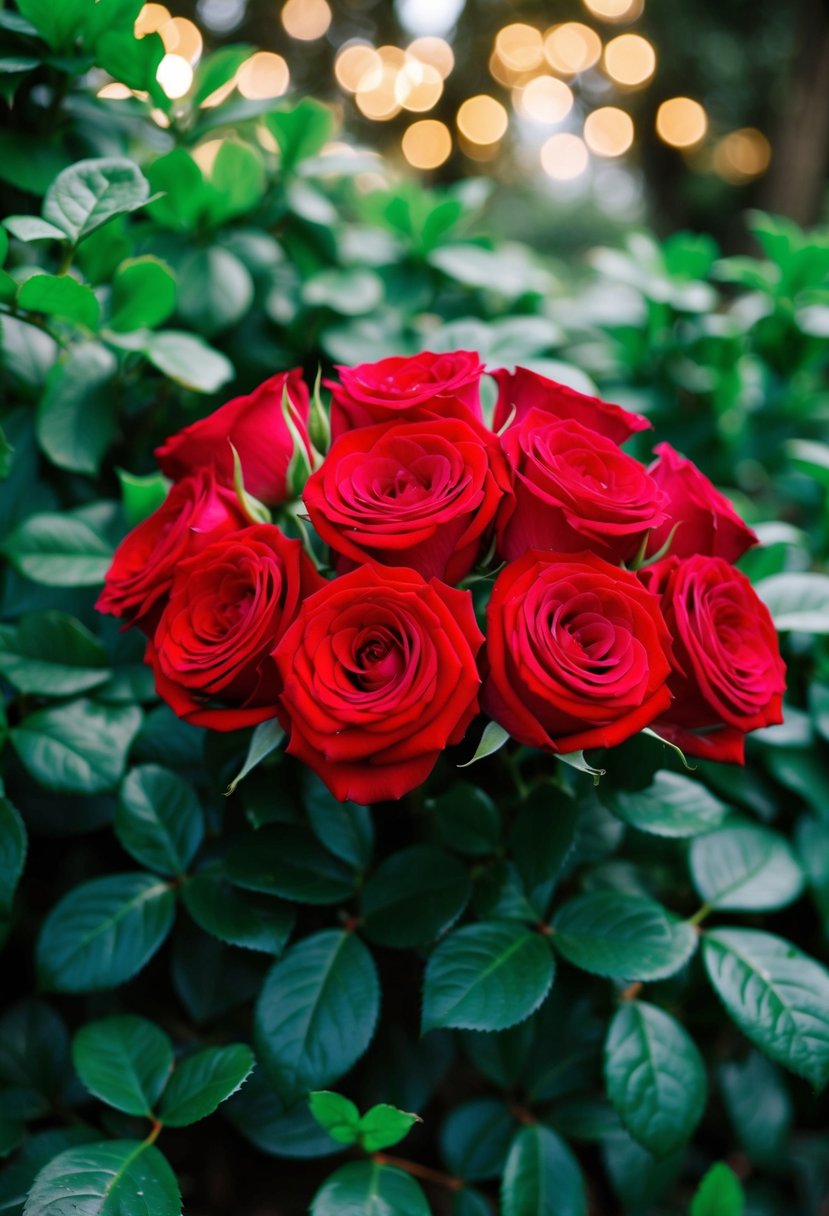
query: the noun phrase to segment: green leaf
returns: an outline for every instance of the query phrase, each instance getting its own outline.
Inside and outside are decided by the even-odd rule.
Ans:
[[[203,814],[198,798],[188,783],[173,772],[156,765],[143,765],[131,770],[122,783],[114,824],[115,832],[122,846],[140,863],[162,874],[180,875],[184,873],[201,845],[204,834]]]
[[[72,1043],[72,1060],[80,1079],[90,1093],[110,1106],[127,1114],[151,1118],[156,1104],[173,1069],[173,1050],[168,1035],[151,1021],[134,1015],[121,1015],[88,1023],[77,1032]]]
[[[236,256],[218,245],[203,249],[193,249],[179,264],[178,312],[191,327],[210,338],[238,323],[249,309],[254,297],[254,283],[248,270]]]
[[[370,863],[373,846],[373,832],[370,808],[351,802],[341,802],[334,798],[322,781],[315,774],[307,772],[304,785],[304,799],[310,825],[318,840],[332,853],[354,868],[362,870]]]
[[[331,110],[315,99],[305,98],[294,106],[273,111],[265,116],[266,125],[279,144],[282,171],[291,171],[302,161],[310,158],[320,151],[332,134],[334,122]]]
[[[579,807],[575,800],[558,794],[551,786],[545,785],[534,791],[521,807],[510,835],[511,852],[529,897],[542,915],[545,911],[556,883],[574,846]]]
[[[25,828],[19,813],[9,800],[0,794],[0,944],[5,937],[12,910],[14,894],[25,864],[27,849],[27,837]]]
[[[502,1185],[501,1204],[502,1216],[587,1216],[587,1201],[583,1179],[577,1162],[565,1143],[549,1128],[537,1124],[523,1129],[516,1137],[507,1159]]]
[[[183,1127],[198,1121],[213,1113],[217,1107],[240,1088],[252,1071],[255,1062],[251,1050],[241,1043],[228,1046],[205,1048],[187,1057],[177,1065],[164,1091],[159,1110],[159,1117],[166,1127]]]
[[[430,845],[416,845],[393,854],[385,859],[373,873],[363,889],[362,908],[366,934],[373,941],[385,946],[408,947],[431,942],[460,916],[469,899],[471,888],[468,872],[464,865],[445,851]]]
[[[495,852],[500,842],[501,834],[501,818],[497,807],[491,798],[480,788],[465,782],[457,782],[447,791],[434,799],[427,799],[425,805],[427,811],[434,815],[435,827],[442,844],[454,850],[474,856],[482,856]]]
[[[451,1111],[441,1128],[440,1139],[441,1153],[450,1172],[466,1182],[500,1178],[517,1128],[516,1118],[504,1101],[492,1098],[481,1098],[462,1103]]]
[[[275,955],[281,954],[293,928],[295,917],[294,909],[236,889],[218,875],[209,871],[203,871],[189,878],[182,888],[183,901],[193,920],[206,932],[231,945]]]
[[[421,1122],[420,1117],[416,1114],[403,1111],[386,1103],[373,1106],[363,1115],[359,1122],[358,1135],[360,1145],[366,1153],[372,1153],[399,1143],[408,1133],[416,1122]]]
[[[0,1089],[3,1113],[10,1117],[32,1120],[48,1115],[54,1107],[62,1104],[71,1075],[68,1032],[62,1019],[50,1006],[40,1000],[30,999],[7,1010],[0,1018]]]
[[[333,1140],[341,1144],[353,1144],[357,1142],[360,1113],[356,1105],[346,1097],[331,1091],[317,1091],[309,1094],[309,1106],[314,1119],[326,1130]]]
[[[116,469],[121,487],[122,508],[128,527],[133,528],[156,510],[166,499],[170,486],[169,481],[160,473],[154,473],[143,476],[136,475],[121,469]]]
[[[601,777],[606,774],[606,770],[592,766],[586,759],[582,750],[570,753],[556,753],[556,759],[577,771],[585,773],[592,777],[594,786],[598,786],[600,782]]]
[[[240,838],[229,850],[226,865],[227,875],[233,883],[247,889],[275,895],[302,903],[326,905],[342,902],[352,895],[357,882],[357,873],[324,848],[307,828],[284,825],[268,825]]]
[[[658,904],[650,900],[616,891],[596,891],[575,898],[562,906],[553,919],[553,943],[562,956],[574,965],[591,973],[621,980],[653,980],[665,978],[675,973],[687,962],[696,949],[697,935],[692,926],[674,917]]]
[[[209,220],[216,226],[226,223],[230,219],[248,212],[258,205],[264,194],[266,182],[262,158],[252,145],[224,138],[209,174],[209,187],[205,192]]]
[[[352,933],[328,930],[312,935],[291,948],[268,974],[256,1007],[254,1026],[256,1054],[281,1097],[288,1103],[302,1097],[311,1090],[328,1086],[347,1072],[365,1052],[373,1035],[379,1009],[379,985],[375,965],[365,946]]]
[[[763,579],[754,588],[768,608],[778,631],[799,631],[822,634],[829,632],[829,574],[786,572]]]
[[[238,69],[253,54],[254,48],[246,45],[224,47],[202,58],[196,71],[193,89],[193,104],[198,107],[213,93],[234,78]]]
[[[696,1047],[682,1026],[661,1009],[643,1002],[629,1001],[622,1005],[612,1020],[605,1045],[604,1066],[607,1093],[629,1133],[645,1148],[659,1158],[673,1153],[691,1137],[704,1112],[707,1098],[707,1085],[704,1063]]]
[[[176,307],[176,279],[167,265],[155,257],[144,256],[123,261],[113,277],[109,327],[118,332],[127,332],[144,328],[152,328],[164,322]]]
[[[49,0],[18,0],[18,8],[22,16],[32,24],[55,51],[68,50],[76,41],[82,28],[86,14],[91,6],[91,0],[61,0],[61,4],[56,4]]]
[[[717,1071],[724,1102],[733,1131],[750,1160],[755,1164],[764,1168],[777,1164],[784,1165],[790,1156],[790,1135],[793,1118],[793,1104],[785,1081],[778,1067],[760,1053],[752,1050],[743,1060],[730,1060],[720,1065]]]
[[[235,778],[230,783],[226,791],[226,795],[231,795],[242,780],[269,755],[279,747],[285,737],[285,732],[276,719],[270,719],[259,724],[252,732],[246,758],[242,768]]]
[[[156,80],[157,69],[165,52],[163,41],[159,34],[155,32],[146,35],[140,39],[136,39],[131,30],[106,30],[96,39],[95,46],[96,63],[116,79],[134,89],[149,92],[157,104],[167,101]]]
[[[430,956],[426,969],[421,1032],[441,1027],[478,1030],[501,1030],[524,1020],[540,1005],[552,985],[556,963],[548,944],[541,935],[529,931],[520,923],[492,921],[467,926],[452,933],[442,941]]]
[[[641,831],[654,835],[675,838],[691,837],[718,827],[730,809],[697,780],[669,771],[658,771],[650,786],[641,791],[608,790],[602,794],[602,802],[620,819]]]
[[[422,1190],[413,1178],[397,1168],[374,1161],[359,1161],[343,1166],[330,1176],[316,1194],[310,1208],[311,1216],[430,1216],[430,1209]]]
[[[37,433],[40,446],[52,463],[61,468],[96,476],[100,469],[101,461],[116,435],[118,426],[117,403],[113,383],[117,370],[116,357],[106,348],[96,342],[72,347],[72,351],[48,372],[45,392],[38,406]]]
[[[461,768],[468,767],[480,760],[492,755],[505,745],[511,736],[497,722],[491,721],[486,724],[480,741],[471,759],[458,766]]]
[[[148,167],[148,178],[153,190],[160,194],[149,203],[148,214],[162,226],[185,232],[195,229],[208,194],[200,168],[184,148],[176,148],[167,154],[152,161]]]
[[[829,974],[826,969],[781,938],[755,930],[720,929],[704,934],[703,960],[710,979],[729,1014],[743,1033],[771,1058],[821,1088],[829,1079]]]
[[[16,629],[0,627],[0,671],[6,680],[22,693],[56,697],[71,696],[104,684],[111,676],[106,652],[98,640],[75,618],[57,610],[24,616]]]
[[[382,279],[375,273],[363,268],[327,269],[315,275],[306,282],[302,290],[302,297],[305,304],[314,307],[324,307],[345,316],[361,315],[372,312],[381,305],[384,293]]]
[[[689,860],[694,886],[703,900],[714,908],[748,911],[777,909],[790,904],[801,894],[804,883],[803,872],[793,850],[784,837],[766,828],[748,823],[723,828],[695,839],[690,849]]]
[[[98,878],[75,887],[54,906],[43,923],[36,947],[37,970],[43,989],[65,992],[87,992],[111,989],[125,983],[141,970],[160,947],[170,931],[175,913],[175,898],[171,885],[150,874],[134,872]]]
[[[36,582],[49,586],[64,587],[94,586],[102,583],[111,562],[113,551],[112,546],[92,527],[81,518],[68,514],[45,512],[32,515],[25,519],[6,541],[3,550],[15,568],[22,574]]]
[[[150,363],[170,379],[187,389],[198,392],[214,393],[234,377],[234,367],[227,358],[194,335],[182,331],[167,330],[148,334],[142,351]]]
[[[23,242],[29,242],[46,239],[66,241],[66,233],[60,228],[38,217],[25,215],[17,215],[8,217],[2,221],[3,225],[14,237]]]
[[[156,1148],[145,1141],[111,1140],[68,1149],[55,1157],[38,1174],[24,1209],[25,1216],[143,1216],[181,1216],[181,1203],[175,1176],[166,1160]]]
[[[10,739],[27,772],[45,788],[58,793],[96,794],[111,790],[122,777],[128,750],[141,725],[141,711],[135,706],[104,706],[82,699],[37,711],[24,718],[20,725],[10,730]]]
[[[737,1177],[727,1164],[720,1162],[713,1165],[704,1176],[692,1200],[690,1208],[690,1216],[742,1216],[745,1209],[745,1196],[741,1185]]]
[[[58,227],[76,244],[118,215],[136,210],[147,203],[150,193],[149,183],[135,164],[123,158],[102,158],[78,161],[59,174],[47,191],[42,208],[43,218]]]
[[[28,311],[73,322],[89,330],[96,331],[100,317],[100,307],[93,290],[68,274],[54,275],[39,272],[26,279],[21,285],[17,294],[17,306]]]

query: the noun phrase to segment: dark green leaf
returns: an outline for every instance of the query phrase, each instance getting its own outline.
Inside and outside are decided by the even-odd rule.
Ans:
[[[783,939],[754,930],[719,929],[705,934],[703,945],[703,960],[712,983],[731,1017],[746,1036],[771,1058],[820,1087],[829,1079],[829,975],[824,968]]]
[[[67,514],[45,512],[28,516],[4,543],[4,551],[19,572],[34,581],[49,586],[66,587],[93,586],[102,584],[112,558],[113,548],[98,532],[81,518]]]
[[[726,1163],[716,1163],[708,1171],[703,1178],[691,1202],[690,1216],[742,1216],[745,1209],[745,1196],[739,1180]]]
[[[503,1180],[501,1202],[503,1216],[587,1216],[587,1201],[583,1179],[577,1162],[564,1142],[549,1128],[534,1124],[523,1129],[516,1137],[507,1159]]]
[[[162,262],[150,255],[123,261],[113,277],[112,297],[109,326],[118,333],[145,328],[152,328],[164,322],[176,306],[176,280],[169,268]]]
[[[261,993],[255,1012],[255,1044],[258,1057],[280,1095],[287,1101],[297,1100],[312,1089],[328,1086],[347,1072],[365,1051],[373,1035],[379,1009],[379,985],[375,965],[364,945],[353,934],[327,929],[296,944],[270,971]]]
[[[93,290],[67,274],[53,276],[45,273],[36,273],[23,282],[17,293],[17,305],[29,311],[73,322],[89,330],[97,330],[100,315],[100,307]]]
[[[20,692],[55,697],[75,695],[106,683],[111,676],[106,652],[97,639],[75,618],[58,611],[50,611],[23,617],[17,629],[0,629],[0,673]]]
[[[720,1086],[733,1131],[749,1158],[758,1167],[765,1168],[772,1164],[784,1164],[789,1157],[790,1151],[789,1136],[793,1118],[793,1103],[780,1070],[769,1060],[758,1052],[751,1051],[744,1060],[724,1062],[718,1069]]]
[[[69,1055],[69,1037],[64,1022],[56,1012],[43,1001],[32,999],[7,1010],[0,1019],[0,1088],[3,1112],[6,1116],[28,1120],[42,1117],[61,1104],[71,1071]]]
[[[54,366],[48,374],[45,392],[38,407],[37,433],[40,446],[54,465],[75,472],[97,475],[102,459],[117,433],[118,422],[116,397],[112,385],[118,367],[115,358],[107,348],[96,342],[73,347],[69,355]]]
[[[25,863],[27,848],[27,838],[25,828],[19,813],[9,800],[0,794],[0,944],[4,939],[11,915],[14,894]]]
[[[419,1185],[412,1177],[396,1168],[373,1161],[351,1162],[340,1168],[325,1182],[312,1201],[311,1216],[405,1216],[430,1216],[429,1206]]]
[[[470,895],[470,882],[466,867],[449,854],[433,846],[417,845],[393,854],[385,859],[370,877],[363,890],[362,907],[366,933],[372,940],[387,946],[405,947],[431,942],[461,915]]]
[[[519,923],[492,921],[468,926],[449,934],[430,956],[426,971],[422,1020],[422,1032],[439,1027],[480,1030],[502,1030],[527,1018],[544,999],[554,979],[555,961],[548,944],[541,935],[529,931]]]
[[[39,1172],[25,1206],[25,1216],[145,1216],[180,1216],[181,1204],[176,1179],[167,1161],[156,1148],[145,1141],[111,1140],[70,1149],[59,1154]]]
[[[719,826],[728,811],[728,807],[707,790],[701,783],[686,776],[668,771],[659,771],[648,789],[638,791],[610,790],[602,793],[602,801],[622,820],[641,831],[660,836],[681,838],[698,835]]]
[[[479,1181],[501,1177],[508,1152],[517,1127],[516,1119],[504,1102],[493,1098],[483,1098],[461,1103],[452,1110],[442,1126],[440,1136],[441,1153],[450,1172],[465,1181]]]
[[[640,1144],[659,1158],[674,1152],[691,1137],[705,1109],[707,1090],[705,1068],[698,1050],[684,1029],[664,1011],[644,1002],[630,1001],[622,1005],[611,1022],[605,1047],[604,1069],[608,1095],[627,1129]]]
[[[12,743],[27,772],[45,788],[60,793],[94,794],[111,790],[118,782],[123,772],[129,748],[141,724],[141,711],[135,707],[105,706],[83,699],[36,711],[9,732]]]
[[[533,792],[521,808],[510,835],[511,852],[529,897],[543,916],[555,885],[574,846],[579,807],[575,800],[558,794],[551,786],[542,786]]]
[[[346,864],[326,851],[308,829],[284,825],[268,825],[239,839],[229,852],[226,864],[227,875],[233,883],[244,888],[308,904],[333,904],[348,899],[356,887],[357,875]]]
[[[141,970],[160,947],[170,931],[175,914],[175,899],[171,886],[152,875],[137,872],[98,878],[75,887],[54,906],[43,923],[36,950],[37,967],[41,985],[48,990],[68,992],[89,992],[117,987]]]
[[[158,1116],[167,1127],[183,1127],[198,1121],[213,1113],[217,1107],[240,1088],[254,1067],[254,1058],[249,1048],[240,1043],[228,1046],[205,1048],[187,1057],[177,1065],[163,1093]]]
[[[482,790],[466,782],[457,782],[447,791],[434,799],[427,799],[426,808],[435,816],[435,828],[443,844],[452,849],[475,856],[485,855],[494,852],[500,843],[501,823],[498,808],[489,796]]]
[[[222,879],[219,874],[203,871],[188,878],[182,889],[184,904],[196,923],[206,932],[231,945],[275,955],[281,954],[291,933],[295,917],[294,911],[287,906],[237,889]]]
[[[78,161],[59,174],[46,193],[42,211],[44,220],[56,224],[75,244],[120,214],[133,211],[145,205],[150,195],[149,183],[135,164],[123,158],[102,158]]]
[[[751,823],[725,827],[697,838],[692,843],[689,858],[694,885],[701,898],[715,908],[747,911],[778,909],[794,901],[801,893],[804,881],[803,873],[794,853],[785,838],[769,829]]]
[[[553,942],[560,953],[572,964],[594,974],[622,980],[656,980],[672,975],[686,963],[696,949],[697,936],[692,926],[677,919],[653,901],[613,891],[597,891],[576,898],[560,907],[553,920]]]
[[[326,849],[356,869],[364,869],[370,861],[373,847],[373,830],[370,809],[351,802],[341,802],[334,798],[322,781],[315,774],[308,772],[304,786],[305,804],[311,828]]]
[[[94,1096],[118,1110],[134,1116],[152,1117],[155,1106],[173,1069],[173,1049],[168,1036],[157,1026],[147,1019],[133,1015],[122,1015],[88,1023],[75,1035],[72,1046],[72,1059],[81,1081]]]
[[[202,843],[204,832],[203,814],[197,797],[190,785],[175,773],[156,765],[144,765],[131,770],[122,783],[114,827],[120,843],[140,863],[163,874],[181,875],[186,870]]]

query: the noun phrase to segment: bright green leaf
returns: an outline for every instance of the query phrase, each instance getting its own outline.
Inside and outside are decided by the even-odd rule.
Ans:
[[[136,475],[121,469],[116,469],[121,487],[122,506],[127,523],[132,529],[156,510],[165,500],[170,487],[169,481],[160,473],[154,473],[143,476]]]
[[[28,311],[71,322],[93,331],[97,329],[100,316],[100,307],[93,290],[68,274],[54,275],[36,273],[22,283],[17,294],[17,305]]]
[[[331,1091],[315,1091],[309,1095],[309,1105],[311,1113],[320,1126],[324,1128],[332,1139],[341,1144],[353,1144],[357,1142],[360,1113],[356,1105],[346,1097]]]
[[[745,1209],[745,1196],[740,1182],[729,1166],[720,1162],[712,1166],[704,1176],[691,1202],[689,1216],[742,1216]]]
[[[118,332],[127,332],[144,328],[153,328],[164,322],[176,307],[176,279],[166,264],[151,255],[125,260],[119,267],[113,277],[109,327]]]
[[[415,1123],[421,1121],[418,1115],[400,1110],[390,1104],[377,1104],[369,1109],[359,1121],[358,1133],[359,1143],[365,1152],[372,1153],[386,1148],[398,1143],[404,1138]]]

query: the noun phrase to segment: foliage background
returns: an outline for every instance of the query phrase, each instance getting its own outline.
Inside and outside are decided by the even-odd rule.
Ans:
[[[698,957],[642,994],[688,1031],[703,1055],[709,1097],[700,1126],[680,1100],[665,1116],[672,1133],[649,1152],[626,1129],[603,1081],[603,1041],[627,983],[597,976],[595,958],[560,960],[552,995],[532,1017],[507,1031],[419,1030],[424,962],[458,915],[466,926],[496,918],[522,933],[585,893],[654,900],[691,917],[714,880],[704,859],[725,846],[705,833],[722,820],[763,826],[755,852],[727,854],[738,893],[710,922],[771,932],[824,960],[829,919],[829,655],[827,651],[829,237],[756,212],[745,220],[753,252],[723,256],[713,237],[678,233],[662,241],[638,227],[573,267],[493,230],[485,212],[491,187],[478,176],[429,186],[341,148],[332,111],[312,99],[252,102],[233,97],[211,110],[199,107],[250,52],[219,49],[201,59],[190,94],[174,103],[153,83],[161,42],[131,37],[136,4],[110,0],[105,24],[80,0],[56,8],[33,1],[0,11],[3,93],[0,297],[3,389],[1,667],[5,708],[0,863],[6,1009],[0,1025],[0,1211],[18,1212],[38,1170],[75,1143],[143,1138],[147,1124],[89,1095],[111,1092],[90,1079],[103,1039],[83,1027],[114,1014],[138,1014],[165,1028],[180,1055],[249,1041],[269,1059],[209,1123],[162,1134],[189,1212],[300,1213],[339,1163],[337,1146],[310,1117],[302,1089],[339,1088],[365,1108],[384,1101],[424,1117],[398,1152],[421,1167],[467,1181],[462,1192],[425,1180],[431,1210],[466,1216],[494,1209],[507,1156],[504,1213],[541,1211],[526,1136],[559,1132],[576,1155],[594,1212],[681,1212],[711,1163],[726,1160],[743,1181],[747,1212],[813,1215],[827,1202],[829,1145],[817,1082],[826,1078],[829,1011],[825,970],[794,963],[795,1015],[777,1016],[768,994],[745,985],[749,1043],[713,995]],[[767,543],[742,562],[778,614],[791,674],[787,725],[752,739],[746,772],[700,765],[690,775],[658,742],[641,737],[610,758],[607,781],[503,751],[461,772],[448,762],[410,805],[343,812],[277,752],[225,797],[245,758],[249,737],[215,738],[181,724],[156,699],[137,644],[91,608],[114,544],[164,493],[150,454],[163,436],[281,368],[302,364],[312,382],[318,367],[416,350],[462,348],[532,367],[650,414],[656,430],[728,489]],[[357,914],[367,943],[345,971],[345,993],[316,1049],[331,1067],[309,1067],[306,1086],[273,1084],[286,1043],[253,1010],[275,956]],[[71,892],[120,874],[104,903],[117,909],[142,896],[121,935],[82,937],[107,914],[73,907]],[[399,866],[412,895],[395,930],[378,912],[379,868]],[[379,968],[383,998],[379,1029],[358,1066],[337,1044],[343,1026],[367,1043],[376,1018],[368,950]],[[102,203],[90,210],[79,158],[110,158]],[[116,102],[97,96],[96,65],[149,97]],[[559,1203],[561,1212],[584,1210],[578,1173]],[[251,879],[252,866],[270,839],[273,874]],[[547,963],[512,982],[528,1001]],[[743,1210],[724,1182],[712,1212]],[[223,1056],[229,1092],[246,1056]],[[178,1210],[163,1185],[154,1212]]]

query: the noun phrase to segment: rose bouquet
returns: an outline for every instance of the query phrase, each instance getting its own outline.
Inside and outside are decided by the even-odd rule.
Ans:
[[[491,720],[479,752],[508,739],[586,766],[584,751],[613,747],[646,728],[688,755],[741,763],[747,732],[780,722],[785,673],[770,615],[734,563],[757,539],[701,471],[663,442],[648,468],[623,449],[627,440],[650,427],[647,419],[521,368],[488,375],[476,353],[458,351],[338,368],[328,410],[296,370],[281,374],[169,438],[156,452],[161,469],[173,482],[165,502],[126,537],[115,554],[98,607],[143,631],[158,693],[181,718],[224,732],[276,720],[287,734],[287,751],[315,771],[338,799],[365,804],[402,797],[425,781],[446,748],[457,748],[456,764],[469,759],[484,719]],[[481,401],[485,381],[498,393],[488,423]]]

